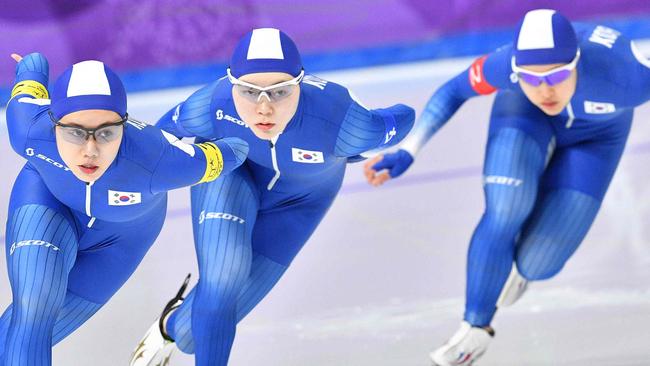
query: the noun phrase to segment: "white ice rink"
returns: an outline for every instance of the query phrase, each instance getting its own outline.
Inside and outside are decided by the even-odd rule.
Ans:
[[[364,183],[360,164],[350,166],[341,194],[311,240],[305,246],[276,288],[239,326],[230,365],[307,366],[429,366],[428,353],[447,339],[458,327],[463,311],[465,260],[469,238],[482,213],[483,201],[480,173],[492,96],[471,99],[425,149],[405,176],[376,190]],[[650,224],[650,122],[650,104],[638,109],[627,149],[598,217],[585,241],[560,275],[550,281],[535,283],[519,303],[498,313],[494,325],[498,334],[479,366],[573,366],[650,365]],[[96,316],[54,349],[54,365],[125,366],[133,348],[188,272],[197,273],[189,216],[189,195],[187,190],[172,192],[164,231],[132,278]],[[349,86],[368,105],[375,108],[402,101],[420,111],[433,91],[448,78],[469,65],[471,58],[318,74],[324,78]],[[130,115],[151,122],[196,88],[181,89],[130,95]],[[11,150],[3,125],[0,142],[0,220],[4,226],[9,191],[22,162]],[[0,307],[10,303],[10,291],[4,259],[0,265]],[[178,354],[171,366],[193,365],[193,357]]]

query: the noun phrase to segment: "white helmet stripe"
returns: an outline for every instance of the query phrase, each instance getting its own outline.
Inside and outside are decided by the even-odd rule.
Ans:
[[[111,92],[108,80],[104,69],[104,65],[102,62],[90,60],[78,63],[74,65],[70,78],[67,91],[67,97],[71,97],[85,95],[111,95]]]
[[[642,53],[638,47],[634,41],[630,42],[630,46],[633,54],[638,62],[645,66],[645,67],[650,68],[650,59],[647,59],[643,53]]]
[[[247,54],[247,59],[284,59],[284,57],[280,39],[280,32],[278,29],[268,28],[261,28],[253,30]]]
[[[552,22],[552,17],[555,12],[555,10],[543,9],[527,12],[522,24],[517,43],[517,49],[520,50],[543,49],[553,48],[555,46]]]

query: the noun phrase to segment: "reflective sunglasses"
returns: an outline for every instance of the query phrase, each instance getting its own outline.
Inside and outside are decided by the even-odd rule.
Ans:
[[[290,80],[265,87],[261,87],[256,85],[239,80],[232,75],[230,70],[228,67],[227,72],[228,78],[236,92],[241,96],[247,100],[254,103],[260,103],[262,96],[264,96],[272,103],[280,101],[290,96],[295,89],[294,86],[300,84],[304,76],[304,70],[302,70],[298,76]]]
[[[121,136],[120,131],[128,120],[128,113],[120,120],[116,122],[105,123],[93,129],[86,128],[76,125],[63,124],[55,117],[51,111],[48,111],[50,118],[54,124],[56,126],[60,127],[61,137],[67,142],[79,145],[84,145],[89,139],[92,136],[98,144],[104,144],[112,142],[116,140]]]
[[[532,86],[539,86],[543,81],[550,86],[556,85],[564,81],[570,77],[572,70],[576,68],[580,55],[580,50],[578,50],[574,59],[569,64],[544,72],[535,72],[527,70],[517,66],[514,55],[511,60],[511,66],[513,71],[517,75],[519,79]]]

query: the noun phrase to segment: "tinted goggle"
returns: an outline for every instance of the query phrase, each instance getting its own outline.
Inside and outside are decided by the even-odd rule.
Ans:
[[[261,87],[238,79],[233,76],[229,68],[227,70],[228,78],[237,94],[249,101],[255,103],[260,103],[262,96],[266,97],[271,103],[277,102],[287,98],[294,92],[296,85],[300,84],[304,76],[304,70],[302,70],[298,76],[290,80],[265,87]]]
[[[568,79],[571,75],[572,70],[576,68],[580,55],[579,49],[574,59],[570,63],[545,72],[535,72],[527,70],[517,66],[514,55],[511,60],[512,71],[515,72],[519,79],[532,86],[539,86],[543,81],[550,86],[556,85]]]
[[[123,128],[123,126],[128,120],[128,113],[121,120],[114,122],[105,123],[93,129],[85,128],[75,124],[63,124],[49,110],[49,115],[54,125],[60,128],[60,136],[67,142],[79,145],[85,144],[90,138],[92,136],[98,144],[104,144],[112,142],[120,138],[120,132]]]

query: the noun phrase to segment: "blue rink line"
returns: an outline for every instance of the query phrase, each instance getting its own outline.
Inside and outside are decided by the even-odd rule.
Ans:
[[[395,188],[441,182],[445,182],[460,179],[476,177],[482,175],[482,165],[480,166],[470,166],[458,168],[407,175],[388,182],[381,188],[374,187],[363,181],[344,185],[341,189],[339,194],[343,195],[377,191],[378,189]],[[630,146],[626,149],[625,154],[636,155],[650,154],[650,140]],[[191,214],[190,208],[181,208],[169,210],[167,214],[167,218],[175,218],[187,216]]]
[[[407,175],[389,182],[384,187],[380,188],[371,186],[364,181],[345,185],[341,189],[339,194],[343,195],[361,193],[375,191],[379,189],[393,188],[434,183],[474,177],[482,175],[482,166],[469,166],[467,167],[456,168],[439,171],[434,171],[417,174]],[[627,148],[624,154],[637,155],[650,154],[650,141],[639,143]],[[183,217],[190,216],[191,212],[189,207],[173,209],[167,211],[167,218],[172,219]],[[0,237],[0,242],[4,242],[4,235]]]
[[[414,40],[363,48],[328,51],[302,55],[303,63],[306,71],[310,73],[346,69],[368,67],[438,59],[473,56],[487,53],[511,41],[516,30],[514,26],[502,28],[479,30],[455,34],[448,34],[439,38]],[[224,60],[215,60],[210,63],[152,68],[126,72],[118,72],[129,93],[143,91],[201,85],[224,75],[227,65]],[[617,29],[630,39],[650,38],[650,16],[641,16],[634,18],[612,19],[591,19],[589,23],[598,23]],[[0,89],[0,104],[6,104],[10,95],[10,87],[4,84]]]

